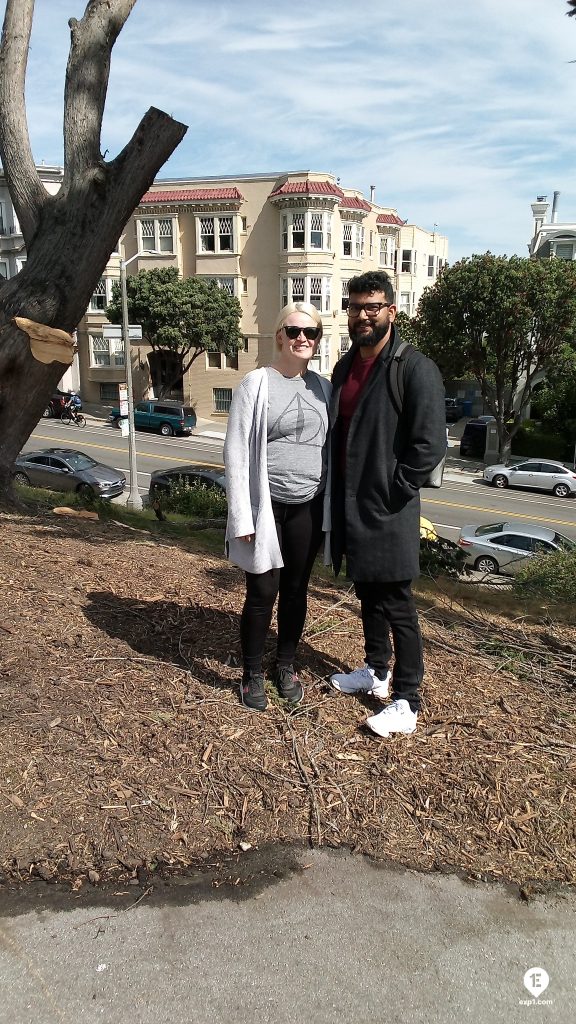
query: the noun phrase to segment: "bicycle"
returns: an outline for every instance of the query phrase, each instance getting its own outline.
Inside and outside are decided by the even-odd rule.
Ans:
[[[74,408],[65,408],[62,412],[60,417],[62,422],[69,425],[73,422],[78,426],[82,428],[86,426],[86,420],[83,414],[79,412]]]

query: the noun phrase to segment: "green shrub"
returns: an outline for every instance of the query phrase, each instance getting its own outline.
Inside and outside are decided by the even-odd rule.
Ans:
[[[225,493],[219,488],[208,487],[204,484],[187,485],[182,482],[171,486],[168,492],[163,492],[160,498],[160,505],[163,511],[176,513],[197,518],[207,518],[212,519],[225,518],[227,514],[227,502]]]
[[[420,539],[420,565],[422,574],[434,578],[441,576],[458,578],[463,568],[465,559],[465,552],[453,542],[444,538],[439,537],[435,539]]]
[[[546,458],[566,462],[572,459],[573,447],[569,445],[565,438],[558,434],[553,434],[542,429],[537,425],[527,421],[517,432],[511,440],[511,450],[514,455],[524,457]]]
[[[537,556],[526,560],[514,578],[513,585],[513,592],[520,597],[541,598],[561,603],[572,604],[576,602],[576,551]]]

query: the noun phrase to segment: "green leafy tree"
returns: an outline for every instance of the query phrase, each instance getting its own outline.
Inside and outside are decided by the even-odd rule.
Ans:
[[[404,311],[398,311],[395,322],[397,326],[402,339],[419,348],[420,346],[419,340],[418,325],[416,318],[410,316]]]
[[[531,409],[532,417],[541,420],[544,427],[564,435],[568,441],[576,442],[576,350],[568,345],[565,345],[554,364],[550,368],[542,384],[537,387]]]
[[[176,267],[141,270],[127,278],[128,311],[130,322],[141,324],[143,340],[150,345],[152,352],[149,359],[152,379],[160,397],[178,383],[194,362],[204,352],[221,352],[232,356],[238,351],[242,342],[239,326],[241,314],[240,302],[213,282],[196,277],[181,278]],[[105,312],[111,323],[122,323],[121,287],[114,285],[112,301]],[[168,380],[159,381],[159,365],[161,356],[166,356],[164,366],[173,366],[173,371]]]
[[[463,260],[446,269],[433,287],[424,292],[418,308],[416,326],[420,348],[435,359],[445,375],[460,378],[473,376],[478,382],[485,405],[496,418],[501,456],[509,453],[511,439],[520,427],[525,409],[530,402],[534,385],[554,366],[565,345],[573,345],[576,334],[576,263],[557,259],[548,261],[501,257],[488,253]]]

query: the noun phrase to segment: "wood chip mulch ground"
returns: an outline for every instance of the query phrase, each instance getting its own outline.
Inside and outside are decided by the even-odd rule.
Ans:
[[[363,663],[358,604],[348,587],[315,577],[311,586],[307,629],[300,653],[300,673],[306,689],[304,704],[292,711],[273,695],[266,714],[246,712],[238,700],[239,659],[238,624],[243,595],[242,573],[222,559],[116,525],[61,517],[5,513],[1,515],[0,696],[0,880],[9,885],[34,877],[69,881],[76,888],[163,869],[185,871],[220,853],[304,840],[313,845],[345,846],[422,870],[459,870],[474,878],[497,878],[520,883],[576,883],[575,785],[576,751],[576,628],[547,622],[529,626],[519,607],[517,618],[499,616],[443,594],[441,585],[420,597],[426,660],[425,706],[415,735],[382,741],[362,731],[363,718],[378,706],[370,699],[347,698],[329,690],[326,680],[334,670]]]

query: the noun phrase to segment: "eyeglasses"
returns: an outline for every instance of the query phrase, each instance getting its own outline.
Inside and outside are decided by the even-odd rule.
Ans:
[[[362,304],[351,302],[349,302],[347,306],[348,317],[357,318],[363,309],[368,317],[376,317],[383,308],[390,307],[391,303],[374,302]]]
[[[284,325],[284,329],[287,335],[290,340],[296,340],[302,332],[308,341],[316,341],[320,333],[320,327],[304,327],[289,325]]]

